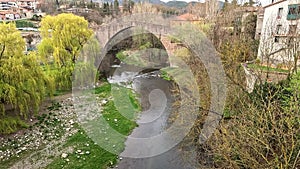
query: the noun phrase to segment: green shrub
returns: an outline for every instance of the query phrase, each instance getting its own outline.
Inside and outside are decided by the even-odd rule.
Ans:
[[[123,51],[121,51],[117,53],[116,56],[120,61],[124,61],[126,57],[126,56]]]
[[[162,70],[160,70],[161,72],[161,77],[166,80],[169,81],[173,80],[172,79],[172,78],[166,71]]]
[[[14,117],[6,116],[5,117],[1,117],[0,120],[0,134],[10,134],[15,132],[22,128],[27,128],[30,126],[27,124],[19,118],[18,117]]]
[[[29,21],[23,20],[17,20],[19,21],[14,21],[16,22],[16,26],[17,28],[24,27],[29,27],[36,28],[37,26],[33,23]]]
[[[300,167],[300,116],[299,101],[300,97],[299,93],[300,89],[299,86],[300,80],[299,75],[294,75],[290,81],[285,81],[278,84],[270,84],[266,83],[256,87],[251,94],[242,93],[237,90],[232,94],[239,98],[235,107],[231,107],[229,111],[236,112],[240,112],[231,116],[229,120],[224,119],[220,124],[220,126],[208,143],[216,159],[215,164],[218,168],[273,168],[282,169],[295,168]]]

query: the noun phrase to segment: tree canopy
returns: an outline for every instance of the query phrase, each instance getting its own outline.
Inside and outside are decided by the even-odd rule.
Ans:
[[[56,80],[57,87],[61,89],[69,89],[71,86],[71,79],[72,73],[74,69],[74,65],[84,44],[91,38],[93,33],[91,29],[88,28],[88,22],[82,17],[77,16],[72,14],[60,14],[56,16],[47,16],[42,20],[40,29],[42,38],[42,42],[38,47],[39,54],[45,59],[47,63],[51,63],[51,69],[55,71],[50,71],[50,76],[54,77]]]
[[[7,107],[11,107],[18,109],[18,115],[24,118],[28,117],[29,113],[37,112],[40,103],[47,92],[46,88],[49,87],[51,90],[51,80],[45,76],[38,62],[37,63],[38,58],[36,53],[30,53],[26,55],[24,54],[25,48],[25,42],[20,33],[16,28],[15,23],[2,23],[0,26],[0,111],[4,116]]]

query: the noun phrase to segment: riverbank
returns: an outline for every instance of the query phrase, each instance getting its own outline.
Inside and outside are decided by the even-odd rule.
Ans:
[[[36,119],[34,123],[28,128],[19,133],[14,134],[0,138],[0,168],[6,169],[11,168],[72,168],[76,167],[85,168],[105,168],[113,165],[117,162],[118,156],[114,154],[110,153],[103,149],[92,140],[82,128],[79,124],[76,113],[74,110],[74,98],[69,92],[68,94],[60,96],[53,101],[52,105],[48,106]],[[101,104],[99,108],[99,113],[105,114],[106,118],[114,119],[114,125],[125,126],[126,130],[123,129],[123,133],[129,134],[136,125],[134,122],[129,122],[124,119],[118,114],[113,101],[110,95],[110,84],[104,82],[102,85],[92,91],[98,98],[97,102]],[[134,98],[130,99],[136,104],[138,103]],[[136,105],[136,111],[140,110],[139,105]]]

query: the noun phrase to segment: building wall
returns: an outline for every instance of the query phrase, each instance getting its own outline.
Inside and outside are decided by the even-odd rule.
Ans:
[[[263,24],[264,13],[264,9],[262,8],[263,9],[259,9],[257,15],[256,30],[255,35],[255,39],[258,40],[260,39],[261,32]]]
[[[288,0],[289,2],[289,4],[299,4],[300,2],[300,0]]]
[[[285,63],[292,61],[288,51],[285,50],[287,42],[287,34],[289,30],[289,21],[287,20],[288,8],[288,0],[282,1],[273,5],[266,7],[264,11],[264,16],[261,33],[260,39],[260,43],[258,51],[258,59],[265,63],[268,61],[272,64]]]

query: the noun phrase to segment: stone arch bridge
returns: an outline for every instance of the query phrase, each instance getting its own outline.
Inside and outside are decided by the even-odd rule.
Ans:
[[[162,16],[151,14],[135,14],[127,16],[114,20],[107,24],[104,24],[97,28],[96,32],[96,36],[100,44],[101,48],[101,58],[104,58],[108,52],[116,45],[123,40],[132,36],[142,34],[151,34],[155,36],[162,44],[165,50],[167,59],[169,64],[171,64],[170,60],[170,56],[173,55],[175,49],[177,48],[177,44],[171,42],[169,37],[172,33],[171,31],[174,25],[172,18],[165,18]],[[104,62],[105,63],[101,62],[102,65],[105,64],[104,68],[99,68],[107,70],[109,65],[111,67],[111,60],[106,59]],[[157,61],[160,62],[165,62],[163,61]]]
[[[120,40],[120,33],[123,38],[136,34],[125,30],[131,29],[131,31],[139,29],[144,31],[141,33],[150,33],[156,36],[162,43],[169,54],[171,54],[174,49],[176,45],[171,43],[168,36],[173,34],[172,29],[176,26],[178,22],[172,17],[166,17],[161,15],[155,14],[144,14],[134,14],[123,17],[119,19],[114,20],[107,24],[102,25],[97,28],[96,33],[97,38],[99,41],[102,48],[105,49],[109,46],[110,40],[118,35]]]

